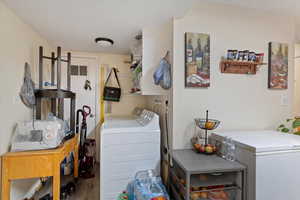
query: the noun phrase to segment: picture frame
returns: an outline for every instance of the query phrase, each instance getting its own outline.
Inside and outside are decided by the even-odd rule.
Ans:
[[[269,44],[268,73],[268,88],[271,89],[288,89],[288,44],[275,42],[270,42]]]
[[[206,88],[210,87],[210,35],[202,33],[196,33],[187,32],[185,35],[185,88]]]

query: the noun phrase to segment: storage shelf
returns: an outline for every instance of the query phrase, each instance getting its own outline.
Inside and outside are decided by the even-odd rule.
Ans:
[[[228,187],[220,188],[208,189],[196,191],[191,191],[191,193],[204,192],[210,192],[223,190],[227,191],[225,190],[240,190],[242,189],[238,186],[232,186]]]
[[[67,90],[57,89],[39,89],[35,91],[36,103],[37,110],[36,113],[36,119],[41,120],[42,118],[42,99],[45,99],[50,100],[51,104],[51,111],[54,115],[63,120],[64,120],[64,99],[70,99],[70,116],[69,114],[70,120],[70,129],[74,134],[75,132],[75,112],[76,107],[75,103],[76,94],[72,92]]]
[[[201,187],[214,186],[227,185],[231,185],[235,184],[236,174],[232,173],[224,173],[221,175],[202,174],[200,175],[202,176],[206,176],[207,178],[207,180],[200,180],[199,175],[192,175],[191,178],[191,187]]]
[[[39,89],[35,91],[35,96],[38,98],[75,98],[75,93],[71,92],[71,91],[55,89]]]
[[[176,182],[178,186],[182,188],[184,191],[186,187],[185,184],[181,183],[180,179],[175,173],[172,169],[170,172],[172,177],[173,177],[174,181]]]
[[[124,94],[130,95],[134,95],[138,96],[142,95],[142,92],[140,91],[136,91],[138,92],[129,92]]]
[[[256,74],[258,66],[264,65],[267,63],[251,62],[236,61],[230,60],[222,60],[220,63],[220,67],[221,73],[225,73],[240,74]]]
[[[171,184],[170,186],[172,193],[176,200],[185,200],[185,198],[181,197],[181,196],[177,191],[175,187]]]
[[[204,199],[200,197],[203,193],[207,193],[208,196],[213,196],[223,191],[225,191],[230,197],[230,199],[238,199],[245,200],[245,184],[246,176],[245,172],[246,168],[239,163],[225,160],[215,155],[206,156],[208,155],[197,154],[189,149],[184,150],[173,150],[173,167],[170,171],[171,185],[171,192],[176,200],[184,199],[188,200],[192,199],[195,200],[198,196],[197,200]],[[182,178],[181,170],[185,174]]]
[[[238,162],[234,162],[228,161],[216,155],[210,155],[198,154],[194,152],[194,151],[190,149],[185,149],[187,150],[174,150],[173,155],[173,159],[177,164],[185,173],[186,175],[187,173],[194,174],[207,174],[219,172],[225,173],[226,172],[232,172],[241,171],[245,170],[245,167],[239,163]]]

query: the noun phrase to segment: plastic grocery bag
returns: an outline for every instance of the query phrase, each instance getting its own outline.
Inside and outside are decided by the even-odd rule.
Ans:
[[[60,145],[65,136],[65,133],[68,128],[64,121],[54,116],[49,115],[47,120],[40,120],[30,121],[19,122],[16,128],[15,133],[12,140],[11,149],[12,152],[32,150],[36,150],[47,149],[55,148]],[[37,134],[37,135],[32,133],[32,130],[41,130],[41,135]]]
[[[22,101],[27,107],[32,108],[35,104],[35,96],[34,92],[35,88],[34,83],[31,78],[31,76],[30,67],[28,63],[25,63],[24,72],[24,80],[23,84],[21,88],[20,94],[19,94]]]
[[[154,176],[154,170],[148,170],[144,171],[141,171],[136,173],[135,178],[135,180],[128,185],[127,189],[129,200],[151,200],[159,197],[162,199],[169,200],[169,196],[164,186],[160,177],[156,176]]]
[[[34,84],[32,80],[31,81],[31,76],[30,67],[28,63],[25,63],[24,72],[24,80],[23,84],[21,88],[20,95],[22,101],[27,107],[32,108],[35,104],[34,88]]]
[[[171,66],[167,60],[165,59],[167,58],[162,58],[160,62],[158,67],[154,74],[153,73],[154,82],[156,85],[160,85],[163,89],[170,89],[172,85],[171,74]]]

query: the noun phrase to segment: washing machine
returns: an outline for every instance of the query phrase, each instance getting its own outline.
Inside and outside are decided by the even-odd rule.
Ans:
[[[149,169],[155,169],[158,175],[160,172],[160,134],[159,117],[156,113],[146,110],[144,110],[137,115],[125,117],[111,117],[105,120],[101,128],[100,147],[100,200],[115,200],[120,193],[125,190],[129,182],[133,180],[136,172]]]

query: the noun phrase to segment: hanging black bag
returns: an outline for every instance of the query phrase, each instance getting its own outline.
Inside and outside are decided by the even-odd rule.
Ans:
[[[106,101],[111,101],[118,102],[120,101],[121,93],[121,89],[118,77],[116,68],[112,68],[112,69],[109,74],[104,86],[104,90],[103,99]],[[118,88],[114,87],[108,87],[107,84],[110,78],[112,72],[114,72],[115,76],[116,79],[119,87]]]

